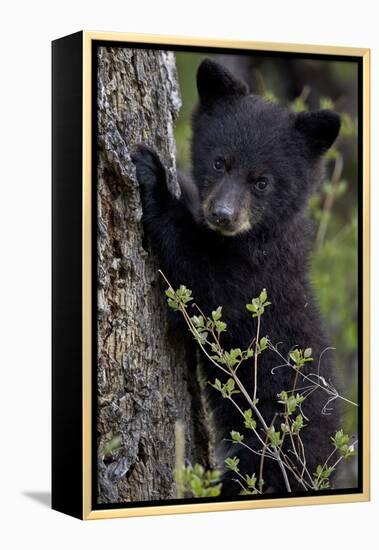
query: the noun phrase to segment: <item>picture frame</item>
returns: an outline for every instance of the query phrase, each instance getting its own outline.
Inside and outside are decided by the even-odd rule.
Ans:
[[[370,389],[369,385],[370,307],[369,251],[370,247],[370,49],[361,48],[218,40],[214,39],[83,31],[54,41],[52,47],[52,139],[53,283],[52,339],[52,508],[81,519],[92,519],[229,510],[367,501],[370,497]],[[108,130],[113,122],[98,119],[98,102],[109,99],[106,91],[99,87],[99,48],[193,52],[209,55],[240,55],[267,58],[328,60],[355,63],[357,70],[356,90],[357,98],[357,174],[358,190],[355,198],[358,215],[357,274],[358,294],[356,298],[358,347],[356,353],[357,372],[358,438],[357,480],[355,487],[294,494],[262,494],[228,498],[223,496],[198,498],[163,498],[122,501],[99,501],[99,454],[113,457],[119,447],[127,445],[126,436],[110,433],[107,416],[99,418],[104,405],[117,408],[117,414],[122,414],[119,401],[115,404],[98,390],[105,372],[98,369],[99,343],[105,345],[99,324],[98,265],[99,179],[99,136],[107,123]],[[121,490],[122,478],[130,469],[127,456],[117,462],[124,468],[117,479],[117,490],[107,487],[103,494],[112,495]],[[175,452],[175,445],[166,434],[175,437],[174,412],[164,431],[169,455]],[[117,87],[120,79],[115,75],[107,83],[121,102],[126,100]],[[124,177],[122,162],[125,158],[120,147],[117,168],[110,178]],[[149,91],[141,89],[141,111],[149,108]],[[172,95],[178,94],[168,71],[162,79],[170,83]],[[161,421],[169,407],[166,402],[159,411]],[[135,403],[135,410],[143,415],[144,405]],[[143,455],[150,448],[148,438],[147,447],[135,452]],[[138,343],[129,343],[138,355]],[[113,127],[112,140],[120,139]],[[133,475],[144,476],[143,467]],[[125,394],[135,391],[127,388],[123,381]],[[101,432],[98,422],[108,426]],[[170,475],[170,483],[175,483],[174,474]],[[127,330],[125,326],[120,329],[125,336]],[[148,301],[142,307],[150,310]],[[166,140],[169,133],[158,139]],[[157,475],[167,476],[166,471]]]

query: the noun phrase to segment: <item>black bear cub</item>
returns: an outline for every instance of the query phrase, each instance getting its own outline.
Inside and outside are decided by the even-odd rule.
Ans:
[[[261,336],[267,335],[285,358],[293,348],[312,348],[313,363],[307,367],[334,381],[330,352],[323,354],[328,345],[308,278],[311,226],[306,214],[308,199],[320,183],[322,176],[322,156],[335,141],[340,129],[340,116],[329,110],[295,113],[250,94],[246,85],[217,63],[206,58],[199,67],[197,77],[199,102],[193,114],[192,177],[178,175],[182,193],[180,200],[173,197],[167,189],[165,170],[156,153],[141,144],[133,156],[143,200],[143,219],[145,231],[158,255],[161,268],[174,288],[184,285],[191,289],[196,303],[208,315],[220,305],[227,328],[221,340],[224,349],[247,348],[255,334],[256,323],[245,306],[265,288],[270,302],[262,318]],[[221,466],[226,456],[238,455],[240,472],[258,476],[262,458],[243,447],[225,443],[232,429],[243,433],[249,446],[256,450],[263,447],[256,437],[249,438],[243,420],[232,403],[209,386],[208,392],[219,441],[217,455]],[[325,415],[323,409],[328,397],[321,388],[310,394],[302,405],[305,427],[302,432],[308,470],[312,475],[318,464],[323,464],[331,450],[330,436],[340,427],[336,409]],[[282,362],[274,351],[267,350],[259,356],[257,394],[260,411],[269,426],[272,421],[276,431],[280,430],[282,406],[278,404],[278,393],[284,390],[291,392],[294,381],[294,371],[288,367],[271,370]],[[284,478],[276,460],[265,458],[263,473],[265,492],[285,492]],[[249,394],[253,393],[253,368],[251,359],[240,367],[238,373]],[[227,495],[238,494],[241,488],[225,475],[223,491]],[[223,379],[216,367],[209,364],[205,366],[208,380]],[[305,490],[287,470],[292,491]],[[236,400],[242,410],[249,408],[242,395],[236,395]],[[265,441],[263,426],[257,421],[257,431]],[[306,386],[300,377],[296,387]]]

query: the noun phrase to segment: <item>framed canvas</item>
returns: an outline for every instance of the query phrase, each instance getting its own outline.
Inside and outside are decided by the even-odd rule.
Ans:
[[[53,41],[53,312],[52,495],[53,509],[84,519],[363,501],[369,498],[369,49],[247,42],[84,31]]]

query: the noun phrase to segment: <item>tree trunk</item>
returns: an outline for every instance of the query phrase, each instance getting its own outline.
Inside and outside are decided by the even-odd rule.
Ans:
[[[159,280],[157,262],[144,240],[141,222],[142,211],[138,186],[130,154],[134,145],[142,142],[150,144],[160,155],[167,169],[170,189],[175,195],[179,192],[175,171],[175,144],[173,134],[173,124],[181,104],[176,75],[174,54],[167,52],[137,49],[101,47],[98,56],[98,150],[97,179],[98,325],[98,375],[97,380],[98,414],[97,419],[98,441],[98,503],[111,503],[175,498],[175,422],[181,419],[184,424],[185,457],[192,462],[208,463],[208,437],[202,420],[200,396],[195,371],[189,367],[188,354],[181,343],[170,341],[166,319],[166,307],[162,285]]]

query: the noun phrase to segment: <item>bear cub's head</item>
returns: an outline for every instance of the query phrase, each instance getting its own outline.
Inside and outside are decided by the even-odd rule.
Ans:
[[[310,195],[322,178],[321,157],[331,146],[337,137],[340,129],[340,117],[330,110],[295,113],[249,93],[247,85],[233,76],[226,68],[211,60],[205,59],[198,68],[197,79],[199,102],[193,114],[193,131],[192,148],[193,176],[198,189],[204,221],[208,227],[224,235],[233,236],[261,227],[271,227],[283,223],[305,206]]]

